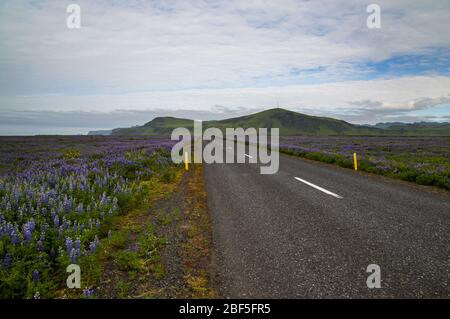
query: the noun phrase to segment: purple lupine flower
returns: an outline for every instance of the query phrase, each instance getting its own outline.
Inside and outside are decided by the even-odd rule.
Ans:
[[[33,231],[35,230],[36,223],[35,223],[34,219],[30,219],[28,223],[29,227],[30,230]]]
[[[77,262],[78,256],[79,258],[80,250],[78,249],[72,248],[71,253],[70,255],[72,264],[76,264]]]
[[[96,249],[97,250],[99,243],[99,241],[97,235],[96,235],[93,242],[90,243],[90,252],[91,254],[95,253]]]
[[[72,239],[70,237],[66,237],[66,252],[68,256],[69,256],[73,248],[71,247],[73,246]]]
[[[63,205],[64,205],[64,209],[66,213],[70,213],[72,209],[72,204],[70,200],[66,199],[65,198]]]
[[[68,224],[67,220],[66,220],[65,216],[63,216],[63,220],[62,227],[63,229],[67,229],[69,225]]]
[[[96,228],[99,229],[100,227],[100,222],[97,218],[96,224]]]
[[[34,270],[33,273],[33,280],[35,287],[38,284],[39,274],[38,270]]]
[[[71,263],[74,264],[76,263],[76,257],[75,248],[72,248],[71,252],[70,253]]]
[[[25,243],[29,243],[32,239],[32,232],[34,231],[35,227],[35,223],[33,219],[30,219],[23,227],[23,231],[24,241]]]
[[[9,269],[11,267],[12,263],[12,257],[10,253],[7,253],[4,258],[2,264],[5,269]]]
[[[57,229],[59,226],[59,217],[56,215],[53,220],[54,224],[54,228]]]
[[[77,207],[77,212],[80,214],[84,213],[83,212],[83,203],[80,203]]]
[[[16,246],[16,245],[20,244],[20,240],[15,230],[13,229],[10,234],[11,238],[11,240],[12,244]]]
[[[75,249],[75,258],[72,259],[72,262],[75,263],[76,263],[81,254],[81,253],[80,249]]]
[[[100,202],[102,206],[106,206],[107,204],[107,199],[106,194],[107,193],[103,192],[101,201]]]
[[[91,254],[95,253],[96,249],[95,243],[93,242],[92,241],[89,245],[90,252]]]
[[[30,229],[29,228],[25,228],[24,231],[24,241],[25,243],[29,243],[32,239],[32,234]]]
[[[87,288],[83,289],[83,293],[84,297],[89,299],[93,296],[94,292],[94,290],[90,288],[86,287]]]
[[[81,242],[79,238],[77,238],[75,242],[75,247],[74,245],[75,249],[80,249],[81,245]]]

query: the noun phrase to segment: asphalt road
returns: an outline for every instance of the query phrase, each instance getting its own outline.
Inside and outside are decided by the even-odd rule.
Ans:
[[[208,196],[208,202],[213,221],[214,251],[214,277],[221,297],[228,298],[398,298],[449,298],[450,197],[425,188],[381,177],[358,173],[351,170],[281,155],[279,173],[272,175],[260,175],[259,164],[205,164],[204,171]],[[370,273],[366,272],[368,264],[378,264],[381,270],[381,288],[368,289],[366,281]]]

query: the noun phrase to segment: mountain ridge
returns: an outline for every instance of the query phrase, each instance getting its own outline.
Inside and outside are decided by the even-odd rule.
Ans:
[[[373,126],[352,124],[345,121],[327,117],[314,116],[287,110],[280,108],[275,108],[248,115],[221,120],[217,120],[203,121],[203,129],[214,127],[221,129],[223,131],[227,128],[236,128],[241,127],[245,129],[250,127],[259,128],[263,127],[268,128],[280,128],[280,135],[381,135],[424,136],[450,136],[450,123],[434,123],[427,125],[428,122],[408,123],[400,123],[396,122],[384,128]],[[170,135],[174,128],[183,127],[193,131],[193,120],[183,118],[171,117],[157,117],[141,126],[136,126],[128,128],[118,128],[112,130],[111,135]]]

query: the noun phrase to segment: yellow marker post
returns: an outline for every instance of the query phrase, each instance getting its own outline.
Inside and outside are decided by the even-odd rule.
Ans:
[[[188,162],[188,152],[185,152],[185,169],[187,172],[189,168],[188,165],[189,165]]]
[[[354,170],[356,171],[358,170],[357,157],[356,153],[353,154],[354,166]]]

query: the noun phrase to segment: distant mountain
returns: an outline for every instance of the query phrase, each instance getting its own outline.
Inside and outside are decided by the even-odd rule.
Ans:
[[[111,135],[112,131],[113,130],[97,130],[93,131],[89,131],[88,135]]]
[[[250,127],[259,128],[280,128],[280,135],[428,135],[443,135],[450,136],[450,128],[448,123],[434,126],[418,123],[413,124],[393,123],[383,128],[375,126],[359,125],[355,125],[344,121],[326,117],[322,117],[312,116],[283,109],[276,108],[245,116],[216,121],[203,121],[203,129],[214,127],[224,130],[227,128],[236,128],[241,127],[245,129]],[[172,117],[158,117],[141,126],[137,126],[129,128],[120,128],[112,130],[112,135],[170,135],[173,129],[180,127],[184,127],[192,131],[193,127],[193,121],[188,119],[184,119]]]
[[[365,124],[362,126],[372,127],[381,129],[385,129],[393,125],[404,124],[406,123],[398,122],[381,122],[373,125],[369,124]]]
[[[174,117],[156,117],[151,121],[141,126],[136,126],[129,128],[120,128],[112,130],[112,135],[170,135],[174,128],[183,127],[193,130],[193,120],[176,118]]]
[[[378,128],[383,130],[383,134],[388,135],[415,136],[450,136],[450,123],[446,122],[438,123],[440,122],[419,122],[413,123],[391,122],[383,122],[373,125],[365,124],[366,127]]]
[[[227,128],[236,128],[241,127],[245,129],[251,127],[258,128],[262,127],[267,128],[279,128],[281,135],[369,135],[380,133],[379,129],[350,124],[344,121],[325,117],[321,117],[311,116],[278,108],[268,110],[245,116],[217,121],[203,121],[203,128],[214,127],[218,128],[224,131]],[[171,117],[158,117],[142,126],[137,126],[129,128],[119,128],[112,131],[112,135],[169,135],[176,127],[184,127],[192,131],[193,127],[193,121],[188,119],[183,119]]]
[[[384,132],[389,135],[415,136],[419,135],[422,136],[450,136],[450,123],[422,122],[418,122],[416,123],[396,123],[386,128]]]
[[[278,108],[276,109],[271,109],[250,115],[218,121],[211,121],[207,122],[206,126],[212,126],[223,130],[228,127],[238,127],[247,128],[252,127],[257,128],[261,127],[268,128],[280,128],[280,135],[357,135],[374,134],[378,132],[378,129],[354,125],[344,121],[326,117],[320,117],[312,116],[283,109]]]

